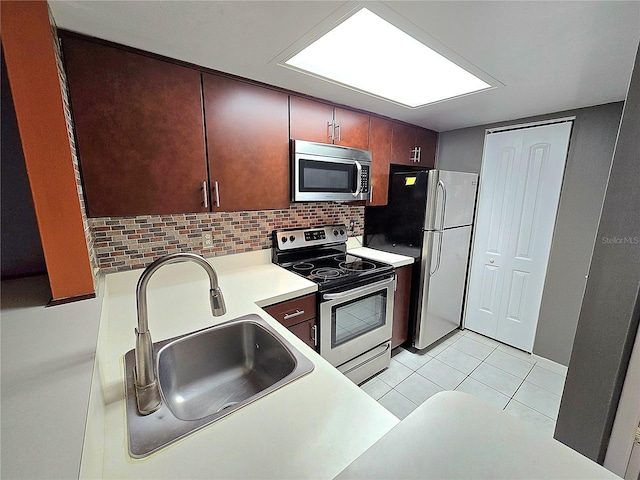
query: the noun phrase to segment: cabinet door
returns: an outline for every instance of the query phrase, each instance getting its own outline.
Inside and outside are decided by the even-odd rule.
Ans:
[[[316,341],[315,341],[317,333],[316,332],[316,318],[288,327],[291,332],[303,341],[313,349],[316,350]]]
[[[410,165],[416,165],[412,160],[413,155],[412,151],[416,148],[416,131],[415,127],[393,122],[392,147],[392,163]]]
[[[431,130],[418,128],[416,130],[416,146],[420,147],[420,161],[417,165],[424,167],[428,167],[435,168],[435,160],[437,140],[437,133]]]
[[[370,119],[370,149],[372,153],[372,166],[371,185],[373,189],[372,194],[372,200],[368,205],[386,205],[388,200],[389,172],[389,166],[391,162],[392,134],[392,122],[384,119],[372,116]]]
[[[411,287],[412,266],[408,265],[396,269],[396,274],[397,280],[394,298],[394,307],[392,337],[392,349],[400,345],[408,340],[409,324],[409,311]]]
[[[289,176],[288,95],[283,93],[225,77],[208,74],[203,74],[204,95],[207,143],[210,176],[212,187],[212,211],[238,211],[289,208]]]
[[[71,37],[64,37],[62,43],[78,149],[88,213],[90,217],[182,213],[209,211],[203,207],[203,181],[207,180],[200,74],[194,70],[126,51]]]
[[[369,137],[370,119],[369,115],[336,107],[334,113],[335,122],[339,125],[334,143],[339,145],[366,150],[369,149]]]
[[[329,135],[329,129],[328,124],[333,121],[333,106],[300,97],[290,96],[290,139],[303,140],[321,143],[333,143]]]

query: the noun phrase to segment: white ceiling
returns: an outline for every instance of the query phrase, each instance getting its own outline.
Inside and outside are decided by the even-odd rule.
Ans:
[[[49,0],[57,26],[240,76],[442,131],[624,100],[640,38],[640,1],[397,1],[375,2],[306,1],[102,1]],[[498,81],[500,85],[494,89],[414,109],[410,109],[293,71],[277,64],[285,54],[309,41],[359,5],[364,5],[421,40],[453,53],[456,59]],[[412,65],[406,65],[407,75],[411,75]]]

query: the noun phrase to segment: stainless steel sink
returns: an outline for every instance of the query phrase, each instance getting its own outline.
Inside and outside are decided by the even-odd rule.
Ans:
[[[129,452],[133,458],[142,458],[179,439],[236,411],[250,403],[312,371],[314,367],[313,363],[275,331],[267,322],[257,315],[248,315],[216,326],[153,344],[154,358],[163,405],[156,412],[142,416],[138,411],[135,398],[134,377],[135,359],[133,349],[125,355],[127,422],[129,438]]]

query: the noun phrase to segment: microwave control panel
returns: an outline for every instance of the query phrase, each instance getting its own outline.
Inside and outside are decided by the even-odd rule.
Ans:
[[[369,170],[369,166],[362,166],[361,177],[361,192],[366,193],[370,192],[369,191],[369,177],[370,179]]]

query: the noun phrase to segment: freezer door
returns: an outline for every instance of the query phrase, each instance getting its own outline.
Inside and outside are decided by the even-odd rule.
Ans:
[[[430,171],[429,186],[431,190],[429,197],[433,203],[431,209],[433,220],[430,227],[425,224],[425,229],[434,230],[441,230],[466,225],[472,225],[473,221],[477,187],[478,183],[478,175],[473,173],[457,172],[437,170]]]
[[[416,328],[414,343],[415,347],[419,349],[425,348],[443,337],[460,326],[471,234],[471,225],[442,231],[425,231],[423,251],[430,257],[423,258],[423,268],[422,297],[420,307],[420,314]]]

